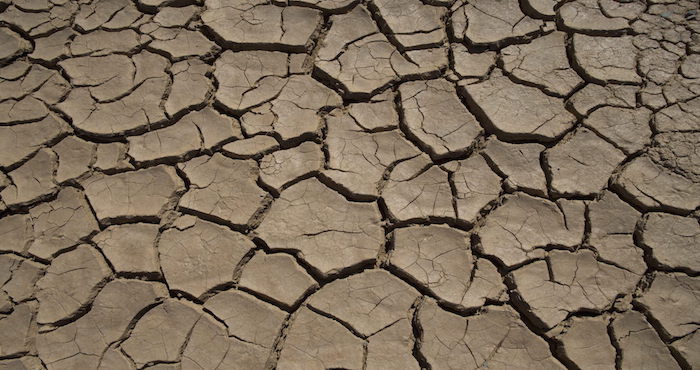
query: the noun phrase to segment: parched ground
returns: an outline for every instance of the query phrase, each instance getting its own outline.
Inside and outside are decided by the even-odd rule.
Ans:
[[[700,2],[694,0],[127,0],[0,0],[0,369],[560,369],[700,369]]]

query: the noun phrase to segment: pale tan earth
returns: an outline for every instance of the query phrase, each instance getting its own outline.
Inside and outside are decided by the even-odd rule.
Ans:
[[[700,2],[689,0],[0,0],[0,370],[273,369],[311,370],[526,369],[700,369]]]

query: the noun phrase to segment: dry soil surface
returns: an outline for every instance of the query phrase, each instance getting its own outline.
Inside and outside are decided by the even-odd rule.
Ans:
[[[700,3],[691,0],[0,0],[0,369],[592,369],[699,369],[700,361]]]

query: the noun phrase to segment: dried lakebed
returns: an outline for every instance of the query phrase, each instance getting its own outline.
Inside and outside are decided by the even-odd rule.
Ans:
[[[0,0],[0,369],[512,369],[700,369],[700,3],[691,0]]]

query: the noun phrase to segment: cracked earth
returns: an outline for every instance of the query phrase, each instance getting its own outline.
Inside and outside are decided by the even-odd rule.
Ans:
[[[0,0],[0,369],[665,369],[700,369],[700,2],[685,0]]]

